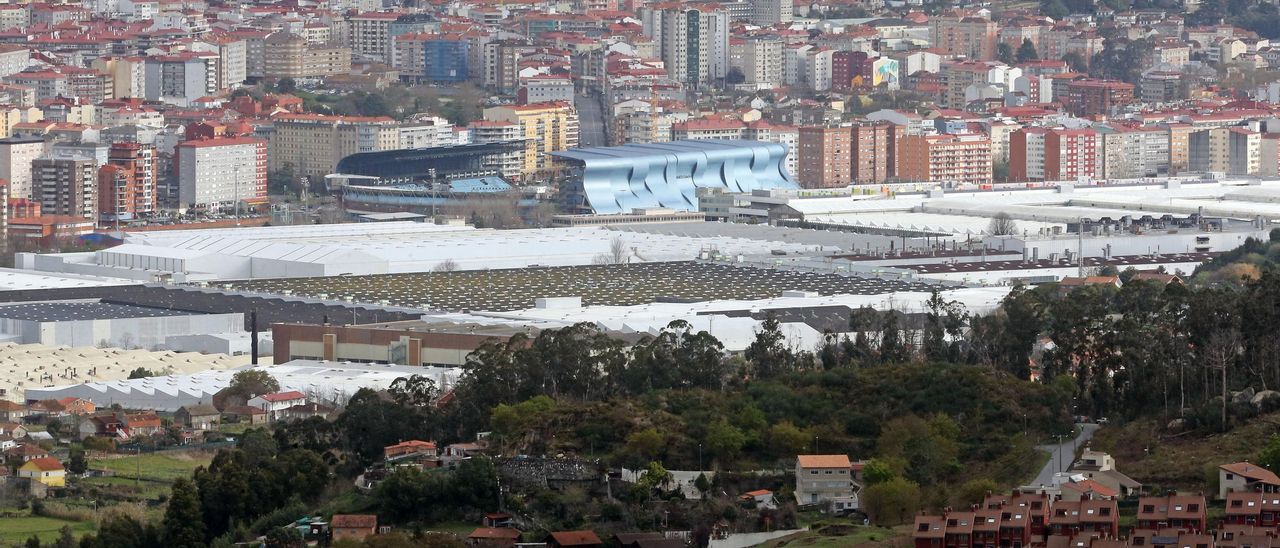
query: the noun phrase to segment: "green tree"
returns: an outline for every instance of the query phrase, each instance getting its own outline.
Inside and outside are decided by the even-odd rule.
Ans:
[[[893,468],[887,461],[876,458],[871,458],[865,464],[863,470],[863,480],[868,486],[889,481],[897,476]]]
[[[1014,64],[1015,60],[1015,52],[1012,46],[1004,42],[1000,42],[997,47],[997,59],[1006,64]]]
[[[224,390],[225,394],[237,395],[246,400],[262,395],[279,392],[280,386],[277,380],[264,370],[250,370],[238,372],[234,375],[228,388]]]
[[[726,465],[738,456],[746,442],[746,436],[741,430],[722,418],[710,424],[707,430],[705,444],[710,453],[719,460],[721,465]]]
[[[87,461],[83,450],[73,449],[71,452],[67,467],[67,471],[77,475],[84,474],[88,469]]]
[[[798,454],[804,453],[813,436],[798,427],[790,421],[785,420],[775,424],[769,428],[768,434],[769,446],[774,453],[776,457],[783,458],[793,457]]]
[[[205,532],[199,496],[193,483],[186,478],[178,478],[173,484],[168,504],[161,525],[162,537],[166,546],[177,548],[197,548],[205,546]]]
[[[158,375],[157,373],[143,367],[138,367],[131,371],[128,376],[128,379],[137,379],[142,378],[153,377]]]
[[[665,437],[654,428],[647,428],[629,433],[626,437],[619,457],[624,464],[633,467],[641,466],[646,462],[660,459],[667,445]]]
[[[1261,451],[1257,459],[1257,463],[1261,466],[1269,470],[1280,470],[1280,435],[1273,435]]]
[[[645,470],[641,475],[638,483],[650,491],[664,489],[671,484],[674,479],[673,475],[663,467],[661,463],[654,461],[648,464]]]
[[[921,506],[921,495],[919,485],[903,478],[894,478],[887,481],[873,485],[864,490],[861,499],[866,512],[873,522],[881,526],[894,526],[909,522]]]
[[[59,536],[54,545],[57,548],[74,548],[78,545],[72,529],[69,525],[64,525],[59,531]]]
[[[980,504],[988,494],[998,492],[1000,487],[995,481],[988,478],[978,478],[967,481],[963,484],[954,492],[952,502],[953,506],[959,508],[965,508],[973,504]]]
[[[1082,55],[1077,52],[1071,52],[1064,55],[1061,60],[1066,62],[1070,71],[1083,73],[1088,71],[1088,63]]]
[[[1024,63],[1029,61],[1038,60],[1039,55],[1033,43],[1028,39],[1024,39],[1018,48],[1016,54],[1016,60],[1020,63]]]
[[[791,351],[786,345],[786,340],[780,329],[780,324],[777,318],[770,312],[761,325],[754,340],[744,352],[744,356],[754,367],[756,374],[763,378],[773,377],[794,370],[796,363],[795,357]]]

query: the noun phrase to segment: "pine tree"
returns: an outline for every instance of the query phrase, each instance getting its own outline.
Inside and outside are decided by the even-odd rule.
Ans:
[[[188,547],[194,548],[205,546],[205,531],[200,500],[195,485],[188,479],[180,478],[174,481],[169,502],[162,523],[162,532],[165,545],[173,548]]]

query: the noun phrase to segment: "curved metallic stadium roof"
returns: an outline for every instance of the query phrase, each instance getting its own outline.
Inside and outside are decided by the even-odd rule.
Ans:
[[[784,167],[783,161],[788,151],[786,146],[779,143],[738,140],[688,140],[659,143],[578,149],[550,153],[555,156],[580,163],[582,168],[582,191],[591,209],[600,214],[625,213],[635,208],[662,207],[695,212],[698,208],[697,188],[720,188],[727,192],[742,193],[760,189],[798,188]]]

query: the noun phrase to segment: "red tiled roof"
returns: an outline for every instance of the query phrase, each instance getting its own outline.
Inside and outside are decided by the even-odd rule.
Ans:
[[[582,546],[599,545],[603,543],[593,531],[585,530],[581,531],[574,531],[554,532],[550,535],[559,546]]]
[[[288,391],[269,394],[265,394],[258,397],[268,402],[275,402],[286,401],[305,398],[305,395],[298,391]],[[247,139],[248,141],[259,142],[259,140],[253,139]]]
[[[1253,480],[1272,485],[1280,485],[1280,478],[1276,474],[1265,468],[1246,462],[1233,463],[1221,465],[1220,468],[1237,475]]]
[[[342,528],[349,528],[372,529],[377,527],[377,515],[335,514],[331,520],[331,527]]]
[[[482,527],[475,530],[467,537],[471,539],[509,539],[514,540],[520,538],[521,531],[511,528],[490,528]]]
[[[30,460],[28,463],[33,465],[42,471],[60,471],[64,469],[63,466],[58,459],[51,457],[43,457]]]

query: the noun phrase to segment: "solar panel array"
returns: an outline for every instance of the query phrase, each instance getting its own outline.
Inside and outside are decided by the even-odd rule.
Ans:
[[[649,263],[472,271],[436,272],[361,276],[265,279],[220,283],[213,287],[232,291],[303,296],[326,300],[439,310],[471,310],[504,311],[534,308],[536,299],[546,297],[581,297],[584,305],[626,306],[661,301],[755,300],[778,297],[786,290],[803,290],[823,295],[846,294],[870,295],[906,291],[928,291],[935,286],[923,283],[820,273],[788,271],[696,262]]]

